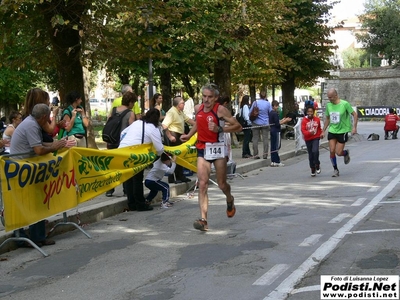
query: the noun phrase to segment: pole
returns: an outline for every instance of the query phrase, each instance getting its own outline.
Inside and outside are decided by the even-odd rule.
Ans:
[[[153,97],[153,88],[154,84],[153,80],[153,76],[152,57],[152,46],[149,46],[149,50],[148,67],[148,75],[149,93],[149,102]],[[152,29],[150,24],[148,24],[147,32],[150,34],[152,33]]]
[[[148,78],[149,90],[149,100],[153,98],[153,85],[154,87],[153,78],[152,62],[152,58],[150,56],[148,60],[149,72]],[[149,47],[150,49],[152,48],[150,47]]]

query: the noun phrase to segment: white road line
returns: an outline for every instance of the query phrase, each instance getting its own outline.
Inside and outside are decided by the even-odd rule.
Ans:
[[[384,182],[386,182],[390,180],[392,177],[390,176],[385,176],[379,181]]]
[[[345,218],[347,218],[351,216],[351,214],[347,213],[344,213],[340,214],[334,218],[329,221],[328,223],[338,223],[342,222]]]
[[[366,233],[376,233],[387,232],[400,231],[400,229],[378,229],[376,230],[369,230],[353,231],[352,231],[347,234],[351,234]]]
[[[322,286],[319,285],[313,285],[315,286],[310,286],[297,289],[296,289],[291,292],[291,294],[295,294],[305,292],[320,291],[320,287]]]
[[[303,242],[298,245],[301,247],[306,247],[311,246],[316,244],[323,235],[321,234],[314,234],[309,237],[305,238]]]
[[[294,271],[272,292],[262,300],[281,300],[286,299],[287,295],[291,292],[296,284],[313,268],[318,265],[320,261],[324,260],[337,246],[348,232],[350,232],[353,227],[367,216],[387,194],[391,192],[396,185],[400,182],[400,173],[395,178],[384,187],[381,192],[372,199],[369,204],[362,208],[359,213],[352,218],[333,235],[329,240],[324,243],[313,253]]]
[[[351,206],[358,206],[362,205],[365,200],[367,200],[367,198],[360,198],[356,200]]]
[[[382,204],[389,204],[396,203],[400,203],[400,201],[383,201],[379,203]]]
[[[394,168],[393,171],[392,169],[390,173],[397,173],[395,174],[399,173],[400,169],[400,168]]]
[[[278,264],[274,266],[271,269],[263,275],[257,280],[252,284],[254,285],[269,285],[272,283],[281,275],[288,269],[289,269],[290,265],[286,264]]]
[[[373,186],[375,187],[371,187],[367,192],[374,192],[378,191],[380,187],[378,186]]]

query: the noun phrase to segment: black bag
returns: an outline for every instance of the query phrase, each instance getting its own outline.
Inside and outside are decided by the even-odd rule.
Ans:
[[[242,117],[242,113],[243,107],[241,110],[240,108],[240,113],[236,114],[236,119],[242,127],[247,127],[247,123],[243,116]]]
[[[121,128],[122,124],[122,120],[127,113],[132,110],[128,109],[127,109],[120,113],[116,113],[116,108],[113,108],[112,114],[107,121],[103,129],[102,133],[102,137],[103,141],[109,144],[114,145],[119,145],[120,141]]]
[[[376,141],[374,140],[379,140],[380,137],[379,134],[372,133],[368,136],[367,140]]]

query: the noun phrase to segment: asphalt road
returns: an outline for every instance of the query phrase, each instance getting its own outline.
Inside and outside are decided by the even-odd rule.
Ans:
[[[177,197],[174,208],[147,212],[127,212],[99,221],[84,228],[93,238],[89,239],[76,230],[55,237],[56,245],[44,248],[51,255],[44,259],[39,252],[28,249],[19,249],[0,256],[0,299],[94,299],[137,300],[270,299],[320,299],[320,275],[399,275],[400,223],[399,218],[400,140],[383,140],[382,123],[361,123],[358,130],[364,138],[347,144],[351,154],[351,162],[346,166],[339,157],[340,177],[332,178],[332,169],[327,150],[321,149],[322,173],[312,179],[305,154],[284,161],[286,167],[278,168],[266,167],[247,173],[244,180],[237,178],[231,181],[237,209],[235,217],[229,220],[226,216],[223,193],[210,184],[209,231],[205,233],[194,230],[191,223],[200,216],[196,198]],[[367,141],[364,137],[373,132],[382,134],[380,141]]]

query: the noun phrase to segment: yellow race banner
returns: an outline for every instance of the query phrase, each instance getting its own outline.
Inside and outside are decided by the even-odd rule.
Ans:
[[[195,148],[195,144],[197,140],[197,134],[195,134],[188,142],[184,143],[181,145],[172,147],[170,146],[165,146],[164,148],[165,152],[167,152],[177,157],[176,162],[176,163],[196,173],[197,173],[197,149]]]
[[[112,188],[119,185],[151,164],[157,157],[155,150],[151,144],[141,145],[109,150],[99,150],[87,148],[74,147],[64,151],[60,151],[55,155],[50,154],[18,160],[7,157],[0,157],[1,194],[4,205],[5,230],[9,231],[27,226],[41,220],[73,208],[80,203],[90,200]],[[196,172],[197,151],[193,147],[196,140],[195,135],[191,140],[179,146],[173,147],[165,147],[165,151],[177,156],[177,163]]]

